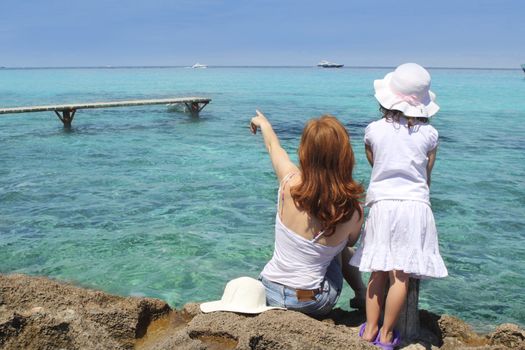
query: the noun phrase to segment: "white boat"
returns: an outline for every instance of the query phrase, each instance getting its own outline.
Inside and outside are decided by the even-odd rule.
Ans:
[[[522,64],[521,67],[524,72],[525,72],[525,64]]]
[[[327,68],[340,68],[344,66],[344,64],[339,64],[331,62],[325,60],[321,60],[317,65],[318,67]]]
[[[208,68],[208,66],[203,64],[198,63],[194,64],[191,68],[199,68],[203,69],[204,68]]]

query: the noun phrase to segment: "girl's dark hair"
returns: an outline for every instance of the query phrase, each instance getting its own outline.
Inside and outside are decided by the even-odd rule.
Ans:
[[[389,122],[397,122],[399,123],[401,117],[403,117],[407,119],[408,128],[413,127],[416,121],[425,124],[429,122],[429,118],[417,117],[410,117],[406,116],[403,112],[397,110],[393,110],[385,108],[381,105],[379,105],[379,110],[381,113],[383,118],[384,118]]]

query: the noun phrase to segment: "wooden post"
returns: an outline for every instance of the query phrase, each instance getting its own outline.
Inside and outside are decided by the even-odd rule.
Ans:
[[[409,283],[407,297],[403,308],[400,313],[395,329],[399,332],[402,340],[405,341],[411,341],[419,338],[420,326],[418,303],[419,297],[419,291],[420,279],[409,278]],[[390,286],[387,282],[385,289],[385,299],[382,305],[386,305],[386,299]],[[384,317],[384,309],[382,312],[382,317]]]
[[[420,279],[410,278],[409,281],[409,285],[407,297],[404,308],[402,310],[399,317],[396,328],[400,333],[402,339],[407,341],[419,338],[420,327],[419,312],[418,307],[419,293]]]
[[[71,124],[73,119],[76,112],[76,109],[73,109],[69,110],[55,111],[55,113],[62,122],[65,128],[71,128]],[[62,112],[62,114],[59,113]]]
[[[200,112],[208,103],[209,102],[200,102],[202,103],[196,102],[185,102],[185,105],[192,117],[198,117]]]
[[[190,112],[192,116],[197,117],[198,117],[200,109],[199,108],[199,104],[196,102],[192,102],[190,105]]]

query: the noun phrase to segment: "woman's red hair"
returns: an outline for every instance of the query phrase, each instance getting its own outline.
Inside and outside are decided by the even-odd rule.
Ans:
[[[350,142],[350,138],[344,126],[334,116],[324,115],[319,118],[310,120],[304,128],[298,152],[300,165],[302,173],[302,183],[291,188],[291,194],[296,206],[309,213],[320,221],[327,235],[334,234],[336,224],[350,220],[356,209],[361,217],[362,213],[360,203],[364,190],[361,185],[353,180],[352,173],[355,161],[353,152]]]

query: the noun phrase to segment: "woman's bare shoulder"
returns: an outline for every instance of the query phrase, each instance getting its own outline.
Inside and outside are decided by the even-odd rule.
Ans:
[[[354,212],[349,220],[341,224],[343,229],[348,232],[352,232],[359,231],[363,223],[364,219],[364,213],[363,209],[360,205]]]

